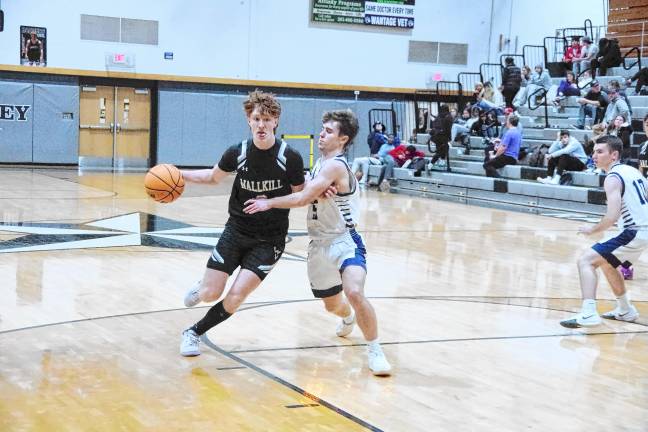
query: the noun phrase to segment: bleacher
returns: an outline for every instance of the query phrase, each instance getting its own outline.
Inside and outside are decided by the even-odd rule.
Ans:
[[[422,173],[420,177],[415,177],[412,170],[395,168],[395,178],[391,184],[391,192],[401,193],[471,204],[485,205],[499,208],[512,209],[541,214],[555,210],[586,214],[602,215],[605,210],[604,176],[590,172],[570,172],[574,182],[570,186],[539,183],[536,178],[546,176],[546,168],[532,167],[522,162],[514,166],[507,166],[498,171],[503,178],[487,178],[483,169],[484,147],[481,137],[470,137],[470,153],[466,155],[464,147],[450,147],[449,169],[442,167],[434,167]],[[536,146],[545,143],[550,145],[555,140],[560,129],[568,129],[571,135],[583,143],[585,136],[592,136],[592,130],[580,130],[573,126],[578,120],[579,105],[576,97],[569,97],[564,111],[556,113],[549,101],[546,120],[544,105],[535,110],[524,107],[519,108],[520,122],[523,126],[523,147],[530,153]],[[648,96],[634,95],[634,87],[625,88],[631,104],[633,124],[633,133],[631,137],[631,158],[637,158],[640,146],[646,139],[643,132],[642,119],[648,112]],[[635,65],[628,70],[622,67],[610,68],[606,76],[596,76],[604,89],[611,80],[616,79],[625,87],[626,78],[637,72],[639,66]],[[415,146],[428,155],[433,154],[428,146],[429,134],[417,134]],[[551,100],[562,77],[554,77],[552,89],[548,94],[544,103]],[[380,172],[380,167],[370,167],[369,182],[375,183]],[[628,66],[636,61],[628,59]],[[502,116],[499,120],[504,123]]]

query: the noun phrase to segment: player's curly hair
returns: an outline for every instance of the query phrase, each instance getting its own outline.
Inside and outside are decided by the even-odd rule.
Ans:
[[[281,114],[281,106],[277,100],[275,94],[262,91],[258,89],[249,93],[248,99],[244,101],[243,106],[247,116],[249,117],[254,110],[258,107],[261,114],[264,115],[269,115],[276,118],[279,118]]]
[[[322,118],[322,123],[333,121],[337,123],[339,128],[339,134],[346,136],[349,138],[345,145],[345,150],[351,145],[359,130],[359,124],[356,115],[349,109],[345,110],[325,111]]]

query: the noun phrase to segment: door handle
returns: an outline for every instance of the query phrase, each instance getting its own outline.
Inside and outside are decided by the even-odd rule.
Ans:
[[[110,132],[113,133],[114,131],[114,123],[110,123]]]
[[[121,129],[121,126],[118,122],[116,125],[116,129],[117,133],[120,133]]]

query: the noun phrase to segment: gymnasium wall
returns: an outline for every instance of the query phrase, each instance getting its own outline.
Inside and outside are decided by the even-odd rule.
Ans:
[[[599,25],[604,17],[598,0],[546,0],[541,3],[498,0],[479,2],[468,0],[419,0],[416,4],[415,27],[412,31],[310,23],[310,0],[196,0],[190,3],[168,0],[116,0],[109,2],[70,0],[63,3],[44,0],[3,0],[2,7],[5,12],[5,31],[0,34],[0,64],[17,64],[19,60],[19,27],[23,25],[47,27],[48,36],[48,66],[92,70],[105,70],[105,53],[124,53],[135,55],[136,72],[291,82],[418,88],[424,88],[436,72],[445,80],[454,80],[459,71],[477,71],[479,63],[500,58],[497,47],[500,32],[512,39],[520,35],[520,50],[523,43],[537,43],[557,27],[581,25],[587,16]],[[159,21],[158,46],[80,40],[80,14],[121,17]],[[467,66],[408,62],[409,40],[446,42],[468,44]],[[164,60],[164,52],[174,52],[173,60]]]
[[[242,107],[242,103],[246,97],[243,93],[206,90],[188,89],[168,84],[160,88],[159,99],[158,161],[187,166],[209,166],[216,163],[226,148],[249,136],[249,130]],[[348,154],[352,157],[369,154],[366,139],[369,132],[368,125],[368,114],[370,109],[390,108],[391,103],[386,101],[367,101],[337,98],[279,95],[283,113],[276,135],[315,135],[314,148],[314,158],[318,158],[317,137],[321,128],[321,115],[326,110],[351,108],[360,118],[360,131]],[[304,139],[287,141],[299,151],[307,165],[309,157],[309,141]]]

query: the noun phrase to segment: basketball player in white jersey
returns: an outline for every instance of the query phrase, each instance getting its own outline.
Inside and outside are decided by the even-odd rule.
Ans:
[[[359,127],[355,114],[349,110],[324,112],[323,124],[318,143],[321,156],[313,168],[311,179],[302,191],[281,197],[269,199],[249,199],[244,211],[251,214],[276,208],[291,208],[309,205],[307,225],[311,241],[308,252],[308,274],[314,296],[323,300],[326,310],[340,317],[341,321],[336,331],[337,336],[344,337],[350,334],[356,320],[367,342],[368,365],[374,375],[383,376],[390,375],[391,367],[379,345],[376,313],[364,294],[364,286],[366,275],[366,250],[361,236],[356,230],[358,219],[358,184],[344,156],[345,151],[357,134]],[[338,192],[329,198],[322,198],[332,185]]]
[[[631,322],[636,320],[639,315],[637,310],[631,303],[626,290],[624,280],[617,268],[623,264],[627,266],[636,262],[640,255],[648,246],[648,186],[645,179],[638,170],[630,166],[620,164],[619,161],[623,148],[622,140],[613,136],[606,136],[599,139],[594,146],[593,159],[597,167],[607,173],[604,184],[607,200],[607,208],[605,216],[595,225],[582,226],[578,233],[589,235],[605,231],[616,223],[621,232],[603,242],[597,243],[581,255],[578,264],[583,301],[582,309],[579,313],[569,319],[559,322],[563,327],[576,328],[587,326],[595,326],[601,323],[601,317],[598,313],[596,305],[596,292],[598,280],[597,268],[600,268],[608,281],[617,299],[616,308],[603,314],[602,318]]]

